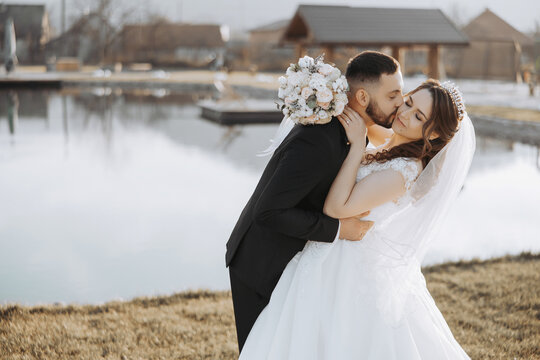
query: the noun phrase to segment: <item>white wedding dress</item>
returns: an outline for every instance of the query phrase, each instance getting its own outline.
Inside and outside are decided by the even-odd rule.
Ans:
[[[324,360],[371,359],[375,360],[458,359],[470,359],[454,338],[448,326],[427,289],[419,261],[408,261],[402,266],[394,265],[386,260],[392,258],[394,249],[380,229],[413,200],[409,190],[395,202],[389,202],[371,210],[367,220],[373,220],[375,224],[361,241],[356,242],[338,239],[331,243],[308,241],[304,248],[289,262],[273,292],[269,303],[258,317],[239,356],[244,360],[268,359],[285,360]],[[419,165],[412,159],[398,158],[382,163],[374,163],[361,167],[357,176],[357,181],[375,171],[391,168],[402,173],[409,189],[419,174]]]

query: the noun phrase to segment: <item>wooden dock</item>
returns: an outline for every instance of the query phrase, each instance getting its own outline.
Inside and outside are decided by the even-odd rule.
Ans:
[[[34,89],[37,88],[45,88],[60,89],[62,86],[62,80],[58,78],[41,78],[37,77],[33,78],[29,78],[13,77],[6,76],[4,77],[0,77],[0,89],[10,89],[17,88],[15,89],[26,88]]]
[[[201,109],[201,117],[223,125],[234,125],[280,123],[283,118],[283,114],[277,108],[276,104],[271,100],[251,100],[219,101],[204,101],[197,103]]]

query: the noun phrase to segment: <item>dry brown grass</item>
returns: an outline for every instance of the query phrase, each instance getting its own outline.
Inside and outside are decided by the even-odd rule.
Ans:
[[[99,306],[77,306],[73,305],[60,307],[48,306],[25,307],[17,306],[5,306],[0,309],[0,359],[203,359],[231,359],[237,356],[234,321],[230,292],[193,291],[168,296],[148,298],[137,298],[128,302],[112,302]]]
[[[18,305],[0,306],[0,359],[233,359],[237,357],[237,350],[232,303],[229,292],[192,291],[173,295],[148,298],[137,298],[127,302],[112,302],[98,306],[83,305],[22,307]],[[523,254],[515,257],[505,257],[484,262],[476,261],[445,264],[424,269],[430,290],[458,340],[473,359],[540,359],[540,255]]]
[[[540,111],[531,109],[524,109],[505,107],[498,106],[478,105],[467,105],[467,110],[469,114],[474,115],[485,115],[512,120],[540,122]]]
[[[474,261],[444,264],[424,269],[429,289],[457,339],[472,359],[540,359],[540,254],[523,254],[515,257],[507,257],[485,261]]]

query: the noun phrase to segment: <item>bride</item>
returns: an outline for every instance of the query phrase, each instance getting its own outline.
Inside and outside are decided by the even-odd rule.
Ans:
[[[257,319],[240,354],[240,359],[314,360],[319,359],[470,359],[455,339],[427,289],[420,265],[429,243],[463,184],[471,162],[475,147],[474,128],[465,110],[459,90],[452,84],[428,80],[407,95],[398,111],[391,130],[372,126],[367,132],[370,143],[380,146],[369,150],[365,148],[366,127],[359,115],[348,107],[339,118],[347,133],[351,148],[326,198],[323,212],[335,218],[347,218],[370,211],[366,219],[375,223],[361,241],[338,240],[328,243],[311,241],[289,262],[271,296],[270,301]]]

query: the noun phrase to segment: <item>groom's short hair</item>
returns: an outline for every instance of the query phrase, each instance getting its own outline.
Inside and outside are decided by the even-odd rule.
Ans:
[[[377,51],[363,51],[349,61],[346,71],[346,78],[352,89],[356,89],[361,86],[365,86],[379,81],[382,74],[386,74],[390,75],[395,73],[399,68],[399,64],[393,57]]]

